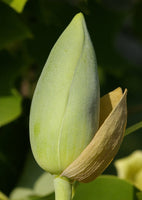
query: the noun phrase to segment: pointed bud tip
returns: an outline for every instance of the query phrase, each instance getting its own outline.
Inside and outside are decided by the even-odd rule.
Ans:
[[[76,23],[81,23],[82,24],[84,20],[84,16],[83,13],[79,12],[81,13],[77,13],[74,17],[72,21]]]
[[[74,16],[74,19],[83,20],[84,18],[84,17],[83,13],[80,12],[78,13]]]

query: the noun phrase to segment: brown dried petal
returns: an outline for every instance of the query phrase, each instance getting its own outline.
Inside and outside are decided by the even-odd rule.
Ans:
[[[101,116],[101,123],[104,121],[104,122],[99,129],[90,143],[83,151],[78,157],[75,161],[74,161],[65,169],[61,175],[61,176],[65,176],[71,179],[76,180],[80,182],[89,182],[91,181],[101,174],[104,170],[110,163],[116,154],[119,148],[123,138],[126,125],[127,117],[127,107],[126,102],[127,90],[125,90],[124,94],[121,94],[121,89],[119,88],[112,92],[107,95],[104,96],[101,101],[101,111],[103,108],[105,115],[105,116],[109,116],[104,120],[104,118],[102,113]],[[111,108],[113,109],[111,112]]]
[[[102,97],[101,96],[100,103],[100,117],[99,128],[103,123],[104,121],[108,116],[111,112],[116,106],[120,100],[123,95],[122,89],[119,87],[117,88],[111,92],[110,92]]]

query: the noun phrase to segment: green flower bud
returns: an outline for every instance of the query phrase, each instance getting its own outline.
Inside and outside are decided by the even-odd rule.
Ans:
[[[59,174],[70,164],[75,160],[90,142],[98,128],[99,122],[99,100],[100,102],[99,93],[99,85],[96,60],[94,50],[88,33],[83,15],[79,12],[74,18],[59,38],[51,51],[40,77],[35,90],[32,102],[30,116],[30,139],[33,153],[36,160],[43,169],[54,174]]]

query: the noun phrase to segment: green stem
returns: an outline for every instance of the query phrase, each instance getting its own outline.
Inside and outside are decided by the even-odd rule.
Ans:
[[[70,181],[68,181],[70,180],[64,177],[56,176],[54,179],[55,196],[55,199],[58,200],[71,200],[72,198],[72,185]]]

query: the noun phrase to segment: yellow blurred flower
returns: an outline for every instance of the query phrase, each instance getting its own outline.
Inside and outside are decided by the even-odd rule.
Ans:
[[[135,151],[130,155],[124,158],[120,159],[115,162],[115,166],[117,170],[118,176],[123,179],[125,179],[129,181],[135,185],[135,186],[141,190],[142,190],[142,151],[138,150],[136,151]]]

